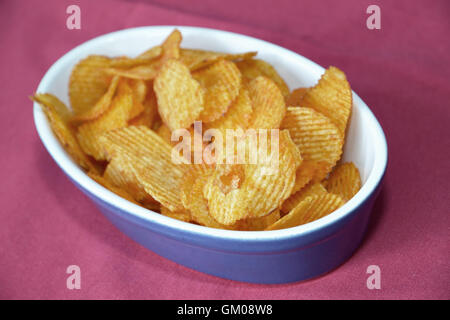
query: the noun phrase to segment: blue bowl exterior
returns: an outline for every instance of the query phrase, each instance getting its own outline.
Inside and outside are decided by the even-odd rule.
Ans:
[[[175,262],[196,270],[223,278],[246,282],[266,284],[275,284],[299,281],[317,277],[334,269],[347,260],[358,247],[365,233],[374,202],[379,192],[381,181],[376,190],[357,208],[335,223],[309,233],[294,237],[268,241],[262,240],[254,241],[235,239],[224,239],[173,228],[136,217],[112,205],[97,197],[73,181],[86,195],[94,201],[104,215],[120,230],[135,241],[156,253]]]

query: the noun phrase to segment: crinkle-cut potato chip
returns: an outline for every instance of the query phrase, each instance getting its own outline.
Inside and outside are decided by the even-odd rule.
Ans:
[[[167,60],[174,59],[179,59],[180,55],[180,50],[179,46],[182,39],[181,34],[176,28],[166,39],[161,46],[161,51],[157,59],[150,59],[147,63],[143,64],[139,64],[132,68],[127,68],[115,67],[111,65],[104,69],[107,74],[116,75],[127,78],[139,80],[150,80],[154,79],[157,75],[161,67]],[[137,59],[142,59],[142,57],[138,57]]]
[[[307,160],[303,160],[302,164],[301,164],[297,170],[296,175],[296,179],[294,187],[292,192],[294,193],[300,190],[308,184],[313,179],[316,174],[316,173],[318,166],[316,162],[314,161]]]
[[[241,72],[243,77],[244,82],[248,83],[260,76],[266,77],[272,80],[279,88],[283,96],[286,97],[291,93],[287,85],[281,76],[277,72],[273,66],[263,60],[257,59],[246,59],[235,63]]]
[[[133,106],[131,110],[130,109],[129,120],[133,119],[142,113],[145,109],[143,104],[147,94],[147,87],[144,80],[123,79],[123,85],[119,85],[118,94],[127,94],[131,93],[133,100]]]
[[[74,114],[82,114],[92,108],[108,89],[112,77],[104,71],[109,67],[111,62],[111,58],[97,55],[92,55],[80,61],[73,69],[69,81],[69,92],[70,104]]]
[[[156,130],[155,130],[158,135],[166,142],[171,145],[175,144],[174,143],[171,139],[171,132],[169,128],[164,124],[163,124]]]
[[[335,165],[340,158],[344,141],[337,127],[327,117],[312,109],[303,107],[288,107],[286,115],[281,125],[281,129],[288,129],[293,140],[299,149],[303,159],[307,161],[314,161],[317,166],[313,180],[318,181],[322,181]]]
[[[163,121],[172,131],[177,129],[189,127],[199,116],[203,109],[203,93],[200,85],[191,75],[188,68],[183,64],[176,60],[168,60],[163,66],[160,71],[154,82],[154,90],[156,94],[158,103],[158,111]]]
[[[50,123],[52,130],[65,150],[74,160],[78,165],[85,169],[94,173],[98,173],[98,170],[94,164],[83,152],[75,136],[74,130],[67,121],[71,116],[70,112],[63,102],[53,95],[49,94],[36,94],[32,99],[40,104]]]
[[[117,186],[112,183],[107,179],[106,178],[94,173],[90,172],[88,172],[88,176],[98,183],[112,192],[125,199],[129,201],[139,205],[140,204],[135,201],[134,197],[125,190]]]
[[[203,193],[208,202],[210,213],[215,220],[226,225],[231,225],[238,220],[251,217],[255,218],[265,216],[280,206],[283,201],[289,197],[295,182],[295,173],[302,160],[298,150],[292,141],[288,132],[284,130],[279,133],[279,153],[266,151],[265,155],[260,143],[257,149],[259,159],[257,164],[250,164],[218,165],[203,189]]]
[[[281,207],[281,211],[284,213],[288,213],[289,212],[294,208],[303,200],[308,196],[311,196],[324,194],[328,193],[321,183],[317,182],[315,183],[311,183],[299,191],[295,193],[292,194],[289,198],[285,200]]]
[[[303,98],[302,106],[311,108],[327,116],[338,128],[342,136],[344,136],[348,120],[351,112],[352,104],[352,91],[344,73],[338,68],[331,66],[325,72],[322,76],[317,85],[309,89]]]
[[[133,99],[131,90],[127,93],[123,92],[123,94],[118,95],[113,99],[111,107],[97,119],[90,121],[84,123],[78,127],[77,137],[83,151],[87,154],[92,156],[97,160],[105,160],[105,155],[99,142],[99,138],[102,134],[111,130],[127,126],[131,111],[133,107]]]
[[[153,128],[155,121],[159,118],[158,115],[156,96],[152,88],[147,88],[147,93],[146,97],[142,103],[143,110],[138,116],[132,117],[133,112],[131,112],[131,119],[128,124],[136,126],[144,125],[150,128]],[[134,105],[133,108],[135,110],[138,108]]]
[[[159,46],[155,46],[145,51],[139,55],[138,56],[137,58],[144,59],[152,59],[157,58],[161,55],[162,51],[162,47],[158,45]]]
[[[270,226],[265,230],[273,230],[289,228],[305,224],[321,218],[331,213],[343,205],[344,201],[339,196],[329,193],[318,195],[308,196],[286,215]]]
[[[210,122],[215,120],[222,116],[227,110],[230,105],[235,99],[238,96],[241,85],[241,76],[238,69],[234,63],[226,60],[221,59],[210,66],[193,73],[193,78],[199,82],[204,92],[204,107],[198,119],[204,122]]]
[[[232,61],[250,59],[258,53],[256,52],[250,52],[234,54],[230,54],[219,52],[209,51],[197,49],[186,49],[182,48],[180,52],[180,61],[184,63],[191,71],[194,71],[208,66],[214,63],[220,59],[223,59]]]
[[[183,178],[184,170],[182,165],[183,161],[181,157],[174,159],[177,155],[172,153],[172,147],[153,131],[145,126],[131,126],[107,132],[100,138],[101,144],[107,155],[107,159],[112,159],[115,155],[119,154],[127,159],[136,177],[144,187],[145,191],[156,200],[173,212],[183,209],[180,197],[180,185]]]
[[[294,89],[286,98],[286,105],[289,106],[303,106],[303,99],[305,95],[309,88],[296,88],[298,89]]]
[[[161,214],[168,217],[178,220],[186,222],[191,222],[192,220],[192,218],[190,213],[188,210],[182,209],[176,211],[172,211],[168,208],[162,205],[161,204],[160,210]]]
[[[139,65],[135,67],[128,69],[117,68],[109,67],[104,69],[105,74],[120,76],[126,78],[141,80],[151,80],[155,78],[158,73],[160,66],[157,60],[153,62],[142,65]]]
[[[196,174],[190,176],[188,180],[192,183],[190,187],[185,182],[182,199],[185,208],[189,210],[193,221],[201,225],[213,228],[225,229],[229,229],[231,228],[218,222],[209,214],[207,202],[203,195],[203,189],[208,179],[208,175],[194,175]]]
[[[361,180],[358,168],[351,162],[347,162],[339,165],[334,168],[327,180],[323,182],[328,192],[333,193],[338,195],[345,201],[349,200],[358,192],[361,187]]]
[[[116,68],[125,69],[132,68],[137,66],[146,64],[151,63],[153,59],[141,58],[140,57],[132,58],[125,56],[120,57],[112,58],[111,62],[109,66],[111,68]]]
[[[79,123],[83,121],[93,120],[97,118],[103,114],[111,105],[112,100],[116,92],[116,90],[119,84],[120,77],[114,76],[112,79],[110,84],[106,92],[97,102],[92,108],[88,109],[84,112],[76,115],[70,121],[74,123]]]
[[[170,33],[161,46],[162,48],[161,58],[160,65],[164,64],[167,60],[172,59],[179,59],[180,57],[180,44],[182,40],[182,36],[180,31],[178,29],[174,29],[174,31]]]
[[[231,104],[227,111],[223,116],[216,120],[208,123],[205,126],[205,131],[209,129],[214,129],[218,130],[222,133],[223,137],[226,137],[226,129],[231,129],[235,130],[239,128],[245,130],[248,125],[252,115],[252,107],[250,97],[247,89],[241,88],[239,94],[236,98]]]
[[[262,231],[279,220],[281,216],[280,214],[280,210],[276,209],[271,213],[265,216],[256,218],[249,218],[237,221],[233,227],[234,230],[249,231]]]
[[[284,99],[279,89],[275,83],[268,78],[260,76],[250,82],[248,87],[249,93],[252,103],[253,113],[249,125],[250,128],[265,129],[274,129],[279,128],[283,118],[284,118],[286,111]]]
[[[115,186],[127,191],[136,201],[150,203],[156,201],[145,191],[144,187],[134,174],[128,159],[117,154],[108,164],[103,175],[104,178],[109,181]]]

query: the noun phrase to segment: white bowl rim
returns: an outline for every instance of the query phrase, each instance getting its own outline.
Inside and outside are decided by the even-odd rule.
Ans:
[[[210,228],[173,219],[139,206],[128,201],[115,194],[94,181],[81,169],[74,163],[61,146],[51,130],[46,118],[39,105],[35,102],[33,107],[35,125],[40,138],[47,150],[58,165],[69,177],[85,190],[116,208],[137,218],[182,232],[226,240],[261,241],[279,240],[304,236],[328,227],[344,218],[360,206],[375,192],[383,177],[386,169],[388,153],[386,138],[381,126],[372,112],[356,93],[352,91],[353,97],[353,102],[363,114],[364,118],[368,116],[370,127],[365,130],[372,130],[371,135],[375,157],[373,161],[373,167],[365,183],[357,194],[343,206],[329,215],[310,223],[291,228],[271,231],[236,231]],[[212,34],[217,37],[225,35],[258,42],[261,44],[275,48],[282,54],[295,55],[305,63],[310,64],[324,72],[324,68],[299,54],[269,42],[245,35],[232,32],[208,28],[185,26],[148,26],[124,29],[99,36],[85,42],[66,53],[49,68],[39,84],[36,92],[43,93],[48,92],[49,84],[58,73],[67,60],[75,58],[85,47],[96,41],[112,39],[116,36],[143,30],[148,31],[163,31],[168,32],[177,27],[181,32],[188,31],[198,31]]]

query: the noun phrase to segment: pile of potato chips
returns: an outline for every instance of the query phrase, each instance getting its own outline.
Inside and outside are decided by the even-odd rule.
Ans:
[[[336,67],[330,67],[314,87],[290,90],[275,68],[266,62],[255,58],[256,52],[232,54],[181,48],[182,34],[175,29],[161,45],[152,48],[133,58],[122,56],[113,58],[95,55],[89,56],[79,62],[72,71],[69,86],[70,110],[54,95],[37,93],[32,99],[40,103],[57,138],[76,163],[84,169],[91,178],[113,192],[134,203],[172,218],[214,228],[255,231],[289,228],[307,223],[328,215],[354,196],[362,186],[358,169],[351,163],[337,164],[341,157],[352,106],[351,90],[344,73]],[[267,175],[267,163],[214,163],[190,164],[185,161],[174,162],[172,134],[176,129],[187,129],[192,135],[201,134],[193,127],[194,121],[201,121],[204,129],[214,129],[224,133],[228,129],[279,129],[278,169]],[[200,151],[205,150],[208,145],[204,139]]]

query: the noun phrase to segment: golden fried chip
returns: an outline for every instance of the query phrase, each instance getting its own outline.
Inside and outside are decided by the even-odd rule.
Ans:
[[[171,139],[171,132],[169,128],[169,127],[164,124],[163,124],[156,130],[155,130],[158,135],[165,141],[169,144],[172,145],[173,145],[173,141]]]
[[[352,91],[344,73],[339,69],[335,67],[329,67],[322,76],[317,85],[309,89],[303,98],[303,102],[302,106],[311,108],[321,113],[329,118],[337,127],[340,133],[344,136],[348,120],[351,112],[352,104]]]
[[[142,183],[138,180],[133,171],[129,162],[128,158],[122,157],[119,153],[114,157],[113,157],[107,166],[103,176],[114,185],[124,190],[133,197],[136,201],[140,202],[151,203],[156,201],[146,192]]]
[[[113,184],[107,179],[97,174],[90,172],[88,172],[88,176],[98,183],[112,192],[125,199],[129,201],[139,205],[140,204],[135,201],[134,197],[125,190]]]
[[[158,73],[160,66],[157,60],[153,62],[142,65],[139,65],[135,67],[128,69],[117,68],[109,67],[104,69],[104,73],[111,75],[121,76],[121,77],[140,80],[151,80],[155,78]]]
[[[292,141],[287,131],[281,131],[279,135],[279,145],[278,152],[267,152],[259,142],[257,148],[258,164],[249,164],[217,165],[215,170],[209,179],[203,190],[204,196],[207,200],[210,213],[214,219],[223,224],[230,225],[241,219],[253,217],[262,217],[279,207],[284,200],[291,194],[295,181],[295,173],[297,168],[301,163],[300,153]]]
[[[288,107],[286,115],[281,125],[281,128],[288,129],[291,135],[292,139],[299,149],[303,159],[307,161],[314,161],[316,166],[313,181],[322,181],[335,165],[340,158],[342,152],[343,142],[343,137],[336,126],[326,117],[310,108],[298,107]]]
[[[75,137],[74,131],[67,121],[71,116],[70,112],[63,102],[51,94],[36,94],[32,99],[40,104],[50,123],[53,132],[65,150],[74,160],[78,165],[87,170],[96,173],[98,170],[89,158],[84,153]]]
[[[182,40],[182,36],[179,30],[178,29],[174,29],[171,34],[167,37],[161,46],[162,47],[162,51],[161,56],[160,65],[163,65],[167,60],[172,59],[179,59],[180,57],[180,44]]]
[[[157,102],[155,92],[154,94],[153,88],[146,87],[147,93],[145,98],[142,103],[143,111],[138,115],[132,118],[129,122],[130,125],[136,125],[134,126],[144,125],[150,128],[152,128],[158,118]],[[135,105],[132,109],[138,109]],[[134,97],[137,95],[136,91]]]
[[[84,112],[76,115],[70,120],[74,123],[78,123],[84,121],[92,120],[97,118],[105,112],[111,105],[112,100],[116,92],[119,82],[119,76],[114,76],[106,92],[97,102],[91,109],[88,109]]]
[[[249,83],[253,80],[260,76],[266,77],[272,80],[279,88],[283,96],[286,97],[289,95],[290,91],[287,85],[281,76],[277,72],[274,67],[265,61],[258,59],[247,59],[236,63],[238,67],[242,74],[244,82]]]
[[[326,193],[327,194],[316,195],[307,197],[286,215],[266,229],[267,230],[273,230],[289,228],[305,224],[321,218],[333,212],[344,204],[343,200],[337,195]]]
[[[101,144],[107,155],[108,160],[119,154],[127,160],[135,176],[144,187],[145,191],[152,197],[170,210],[175,212],[183,209],[180,197],[180,185],[183,178],[184,171],[182,165],[183,159],[172,153],[172,147],[168,144],[152,130],[144,126],[130,126],[121,129],[110,131],[105,134],[100,138]]]
[[[289,106],[303,106],[303,98],[308,90],[308,88],[298,88],[294,90],[286,97],[286,105]]]
[[[203,92],[198,82],[191,77],[189,70],[184,64],[176,60],[168,60],[163,66],[160,71],[154,82],[154,89],[157,97],[159,113],[163,121],[172,131],[177,129],[189,127],[198,117],[203,109]]]
[[[249,94],[252,102],[253,112],[249,126],[250,128],[265,129],[272,129],[279,128],[282,120],[285,116],[286,110],[284,99],[279,89],[273,81],[265,77],[258,77],[249,83]]]
[[[232,103],[225,114],[217,120],[207,123],[205,127],[205,131],[209,129],[215,129],[220,131],[225,138],[226,136],[226,129],[234,129],[232,130],[241,129],[246,129],[248,125],[252,115],[252,107],[250,98],[248,92],[245,88],[241,88],[240,92],[236,99]]]
[[[157,58],[161,55],[162,51],[162,47],[160,46],[155,46],[151,48],[140,54],[137,58],[144,59],[152,59]]]
[[[82,60],[76,65],[72,71],[69,82],[69,96],[72,109],[75,114],[83,114],[93,107],[107,91],[111,81],[112,76],[103,71],[110,66],[111,60],[110,58],[104,56],[92,55]]]
[[[186,222],[191,222],[192,220],[192,218],[190,212],[184,209],[181,209],[176,211],[172,211],[164,206],[162,205],[161,204],[160,210],[161,214],[168,217],[178,220]]]
[[[281,211],[285,213],[289,212],[294,208],[302,201],[307,197],[310,196],[325,194],[327,193],[327,191],[323,186],[321,183],[317,182],[315,183],[311,183],[297,192],[292,194],[289,198],[285,200],[281,207]]]
[[[84,152],[92,156],[97,160],[105,160],[105,155],[99,141],[99,137],[104,133],[114,129],[121,128],[127,125],[133,105],[133,99],[131,90],[127,93],[119,94],[113,99],[111,107],[97,119],[90,121],[84,123],[78,127],[77,137],[81,147]]]
[[[262,231],[273,224],[280,219],[281,215],[280,216],[280,211],[277,209],[271,213],[265,216],[256,218],[248,218],[243,220],[237,221],[233,227],[234,230],[251,231]]]
[[[334,169],[330,174],[329,178],[323,182],[328,192],[333,193],[338,195],[345,201],[349,200],[358,192],[361,187],[361,180],[359,172],[355,165],[351,162],[347,162],[349,163],[344,163],[337,166]]]
[[[184,185],[184,189],[182,198],[184,206],[190,211],[191,215],[193,221],[201,225],[213,228],[225,229],[229,229],[229,227],[219,223],[210,215],[208,209],[207,202],[203,195],[203,188],[206,183],[208,179],[208,175],[199,176],[191,175],[189,180],[192,184],[189,186],[186,182]]]
[[[234,63],[226,60],[221,59],[208,67],[193,73],[193,78],[199,82],[204,91],[204,108],[200,114],[199,119],[204,122],[210,122],[217,119],[225,113],[233,101],[238,96],[241,84],[241,75]]]
[[[184,63],[191,71],[194,71],[208,66],[216,62],[220,59],[224,59],[226,60],[233,61],[249,59],[256,55],[258,52],[249,52],[237,54],[230,54],[218,52],[201,50],[197,49],[181,49],[180,56],[180,61]]]
[[[315,161],[307,160],[303,160],[302,164],[301,164],[297,170],[296,175],[296,179],[294,187],[292,191],[294,193],[300,190],[304,187],[311,181],[312,181],[316,174],[318,167],[317,163]]]

